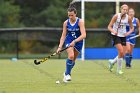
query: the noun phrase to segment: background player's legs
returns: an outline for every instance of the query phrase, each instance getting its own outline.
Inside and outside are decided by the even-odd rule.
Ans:
[[[130,52],[131,48],[129,47],[131,47],[129,42],[127,42],[126,45],[126,54],[125,55],[126,67],[129,67],[130,59]]]
[[[132,54],[132,53],[134,46],[135,45],[133,45],[128,42],[127,43],[126,49],[128,50],[126,50],[125,59],[126,63],[126,67],[131,67]]]
[[[118,55],[112,60],[110,60],[111,64],[115,64],[117,62],[118,56]]]
[[[112,72],[114,64],[117,62],[118,56],[116,56],[113,60],[109,60],[109,70]]]
[[[134,45],[131,45],[130,52],[130,64],[129,62],[131,68],[131,63],[133,56],[132,55],[134,47]]]
[[[117,65],[118,63],[117,68],[117,73],[122,74],[121,69],[122,71],[122,63],[124,55],[124,49],[125,47],[121,45],[123,44],[118,43],[120,44],[116,44],[116,47],[118,51],[118,54]]]

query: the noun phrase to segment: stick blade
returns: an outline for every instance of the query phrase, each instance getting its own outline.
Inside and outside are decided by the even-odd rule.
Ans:
[[[41,62],[37,62],[37,60],[34,60],[34,64],[39,65],[40,63]]]

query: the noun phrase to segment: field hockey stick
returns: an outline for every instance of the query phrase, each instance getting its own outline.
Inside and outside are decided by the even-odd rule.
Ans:
[[[139,37],[140,35],[136,35],[134,36],[127,39],[129,40]]]
[[[46,61],[53,56],[57,55],[55,54],[60,54],[56,52],[46,57],[39,61],[35,60],[34,59],[34,64],[38,65]],[[67,47],[59,51],[60,52],[62,52],[70,47],[71,46]]]

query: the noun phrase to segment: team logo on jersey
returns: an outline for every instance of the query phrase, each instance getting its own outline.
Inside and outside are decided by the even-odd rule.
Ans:
[[[74,29],[70,28],[67,28],[68,31],[79,31],[79,28],[72,28]]]

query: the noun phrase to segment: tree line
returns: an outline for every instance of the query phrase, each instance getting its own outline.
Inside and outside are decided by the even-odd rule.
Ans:
[[[67,18],[67,9],[71,0],[0,0],[0,26],[1,28],[20,27],[62,27],[63,21],[65,21]],[[86,3],[85,6],[85,21],[86,27],[93,28],[106,28],[111,18],[115,12],[115,3]],[[136,13],[137,17],[140,17],[140,13],[138,11],[138,7],[140,4],[140,3],[128,3],[129,6],[132,7],[136,10]],[[75,4],[78,11],[78,15],[80,18],[81,13],[81,9],[80,3],[77,3]]]

